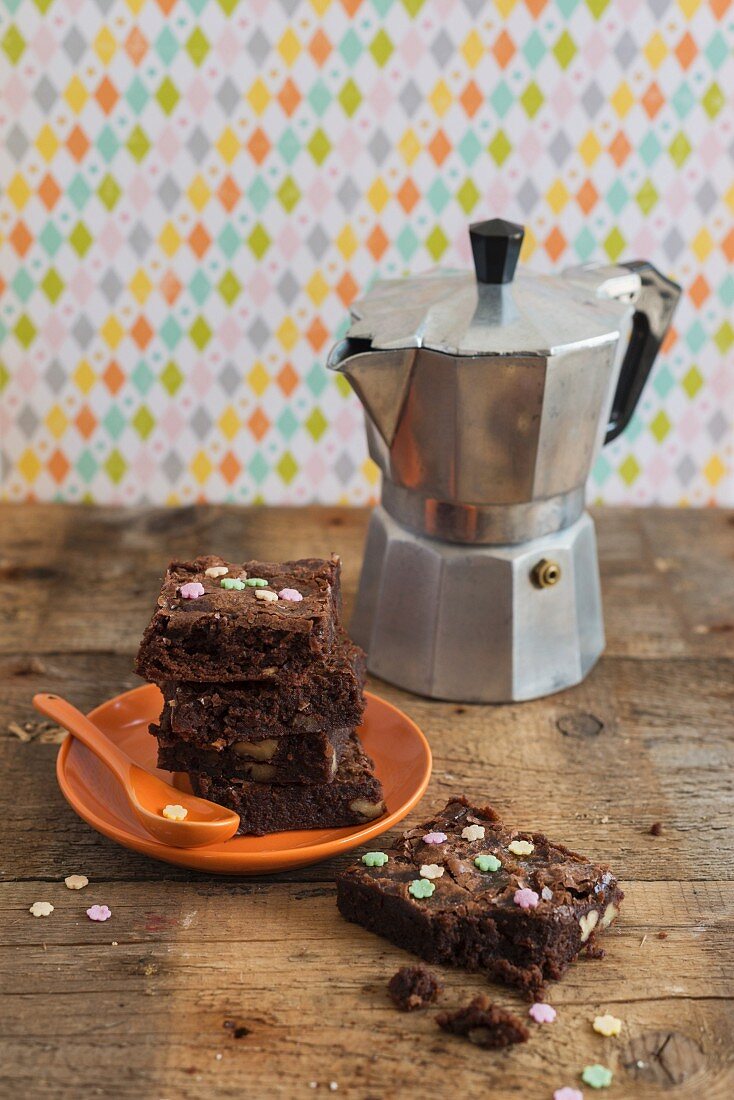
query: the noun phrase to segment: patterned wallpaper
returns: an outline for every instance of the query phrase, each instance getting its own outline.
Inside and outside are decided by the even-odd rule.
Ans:
[[[527,224],[524,261],[539,271],[583,261],[647,257],[686,286],[674,328],[630,430],[602,454],[592,476],[591,498],[636,503],[733,503],[734,344],[733,9],[729,0],[301,0],[0,0],[0,351],[0,425],[4,497],[110,501],[365,501],[376,494],[376,476],[366,454],[357,399],[322,366],[330,344],[344,328],[349,303],[372,278],[470,262],[466,222],[497,214]]]

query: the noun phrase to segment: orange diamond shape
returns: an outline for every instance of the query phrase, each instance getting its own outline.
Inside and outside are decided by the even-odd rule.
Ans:
[[[258,407],[248,420],[247,424],[252,434],[259,443],[270,428],[270,422],[262,409]]]
[[[698,49],[694,40],[687,30],[674,50],[681,66],[684,70],[688,69],[690,65],[697,55]]]
[[[200,260],[211,245],[211,237],[205,228],[201,223],[197,223],[188,238],[188,242],[192,250]]]
[[[320,28],[313,36],[308,47],[309,51],[317,64],[321,67],[330,54],[332,47],[330,41],[323,31]]]
[[[367,248],[375,260],[379,260],[387,249],[389,242],[384,232],[380,226],[375,226],[366,241]]]
[[[408,177],[397,192],[397,198],[405,212],[410,213],[420,198],[420,193],[412,180]]]
[[[95,93],[95,97],[105,114],[109,114],[119,98],[119,94],[109,78],[105,76],[98,87]]]
[[[734,262],[734,229],[732,229],[723,240],[722,245],[722,250],[727,259],[731,262]]]
[[[69,462],[60,450],[56,449],[47,463],[47,468],[57,484],[61,483],[68,472],[70,468]]]
[[[113,395],[117,393],[125,382],[125,376],[116,361],[112,360],[108,365],[102,375],[103,380],[108,389]]]
[[[19,256],[23,257],[31,246],[33,239],[28,229],[23,221],[18,221],[9,235],[10,242]]]
[[[293,81],[289,77],[283,85],[278,94],[277,98],[285,114],[289,117],[293,114],[301,101],[301,95]]]
[[[710,288],[708,282],[702,274],[699,274],[689,288],[689,296],[696,306],[699,308],[710,294]]]
[[[145,317],[140,315],[132,327],[130,333],[137,346],[144,351],[153,336],[153,330]]]
[[[544,243],[544,247],[551,260],[556,261],[566,248],[566,239],[558,227],[554,227]]]
[[[363,0],[341,0],[342,5],[347,13],[347,14],[351,16],[355,15]]]
[[[435,135],[429,144],[428,148],[436,164],[440,166],[449,154],[451,150],[451,146],[446,136],[441,129]]]
[[[299,377],[290,362],[287,361],[276,377],[276,381],[284,395],[289,397],[295,389],[299,383]]]
[[[663,95],[658,85],[653,81],[646,90],[641,100],[643,106],[646,112],[651,119],[655,117],[665,102]]]
[[[576,196],[577,202],[584,213],[587,214],[592,210],[599,198],[598,192],[591,180],[587,179],[579,190]]]
[[[620,167],[628,157],[631,151],[631,146],[626,136],[622,131],[618,131],[609,147],[609,152],[616,165]]]
[[[138,27],[134,27],[130,32],[125,43],[125,50],[129,57],[137,66],[148,50],[148,42]]]
[[[540,14],[546,5],[547,0],[525,0],[525,4],[528,10],[533,17],[537,18]]]
[[[515,44],[506,30],[502,30],[492,47],[491,50],[501,68],[505,68],[515,54],[516,50]]]
[[[324,344],[328,338],[329,334],[319,317],[316,317],[306,332],[306,336],[310,344],[314,351],[318,351]]]
[[[667,354],[674,346],[678,338],[677,330],[671,324],[666,334],[661,345],[661,350],[662,354]]]
[[[53,177],[47,173],[44,177],[39,186],[38,191],[39,196],[49,212],[55,205],[61,194],[61,190]]]
[[[81,436],[85,439],[89,439],[96,429],[98,422],[91,410],[87,405],[83,405],[76,417],[74,423]]]
[[[236,458],[232,451],[228,451],[225,455],[220,464],[219,469],[222,475],[228,484],[233,484],[241,472],[242,466]]]
[[[231,212],[234,207],[240,199],[242,193],[232,177],[228,174],[222,182],[217,192],[220,202],[227,211]]]
[[[474,80],[470,80],[463,91],[460,97],[460,101],[468,117],[472,118],[483,102],[483,98],[478,86]]]
[[[182,287],[181,283],[173,272],[170,270],[164,274],[160,284],[160,289],[161,293],[169,305],[173,305],[181,292]]]
[[[164,14],[168,15],[175,5],[178,0],[157,0],[158,5]]]
[[[355,281],[349,272],[346,272],[339,281],[336,287],[337,294],[345,307],[349,306],[355,298],[358,292],[358,287]]]
[[[260,165],[270,151],[271,145],[262,129],[258,127],[253,133],[247,143],[247,148],[254,161]]]
[[[77,162],[81,162],[89,147],[90,143],[81,128],[77,125],[72,130],[67,139],[66,144],[69,151]]]

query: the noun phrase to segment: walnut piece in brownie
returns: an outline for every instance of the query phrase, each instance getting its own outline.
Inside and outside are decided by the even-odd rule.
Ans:
[[[464,1038],[478,1046],[491,1049],[500,1049],[514,1044],[526,1042],[529,1036],[529,1030],[520,1019],[511,1012],[491,1002],[486,995],[478,995],[467,1005],[452,1012],[440,1013],[436,1019],[438,1026],[446,1031]]]
[[[399,969],[388,982],[388,994],[398,1009],[408,1012],[423,1008],[435,1002],[442,991],[442,987],[430,970],[420,964],[414,966],[406,966]]]
[[[504,825],[491,807],[474,807],[464,798],[455,798],[431,821],[406,832],[386,854],[388,858],[382,866],[368,866],[360,861],[337,877],[337,902],[342,915],[432,963],[440,962],[487,974],[491,978],[520,988],[529,998],[540,1000],[546,978],[559,979],[595,933],[605,929],[616,917],[623,894],[610,870],[538,834],[524,833]]]

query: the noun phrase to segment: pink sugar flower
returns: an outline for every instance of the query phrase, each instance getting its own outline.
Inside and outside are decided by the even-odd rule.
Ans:
[[[539,895],[534,891],[528,888],[522,888],[515,891],[513,898],[514,903],[523,909],[532,909],[536,908],[539,902]]]
[[[553,1100],[583,1100],[583,1094],[580,1090],[567,1086],[561,1088],[554,1091],[553,1096]]]
[[[538,1023],[552,1023],[556,1018],[557,1012],[551,1005],[544,1003],[534,1003],[529,1010],[529,1014],[534,1021]]]
[[[426,833],[422,838],[424,843],[430,845],[436,845],[444,843],[448,839],[446,834],[438,831]]]
[[[108,906],[103,904],[104,905],[93,905],[88,909],[86,911],[87,916],[94,921],[100,921],[102,922],[108,920],[112,914]]]
[[[179,590],[180,597],[187,599],[196,599],[204,595],[205,591],[204,587],[200,582],[196,581],[194,582],[189,582],[182,585]]]
[[[280,600],[295,602],[299,602],[303,600],[303,596],[299,591],[292,588],[284,588],[277,593]]]

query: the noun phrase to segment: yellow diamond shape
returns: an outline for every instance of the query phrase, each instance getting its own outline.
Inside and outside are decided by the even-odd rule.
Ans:
[[[270,383],[270,377],[262,362],[257,361],[252,369],[247,376],[247,380],[250,387],[258,397],[262,396]]]
[[[187,191],[187,195],[193,206],[200,212],[206,206],[211,196],[211,192],[202,176],[198,174],[191,183]]]
[[[50,410],[45,419],[46,426],[55,439],[59,439],[64,433],[68,425],[68,419],[60,406],[56,404]]]
[[[549,189],[546,195],[546,200],[554,213],[559,214],[570,199],[570,195],[565,185],[562,180],[557,179]]]
[[[251,106],[257,115],[261,115],[267,107],[271,97],[269,90],[262,80],[259,77],[253,84],[249,90],[246,97]]]
[[[316,271],[306,285],[306,292],[314,305],[319,307],[329,293],[329,286],[320,271]]]
[[[522,262],[529,260],[538,247],[538,241],[531,227],[528,225],[525,229],[525,233],[520,252],[519,260]]]
[[[219,429],[229,441],[237,434],[241,426],[241,422],[232,406],[227,406],[218,423]]]
[[[599,156],[602,150],[601,144],[594,133],[589,130],[578,146],[578,151],[587,166],[591,166]]]
[[[421,146],[418,138],[412,129],[408,129],[403,136],[398,144],[398,148],[403,158],[407,165],[411,165],[415,161],[421,150]]]
[[[299,336],[299,331],[295,323],[291,317],[286,317],[275,333],[284,350],[289,351],[294,347],[298,340]]]
[[[696,12],[701,5],[702,0],[678,0],[678,5],[685,16],[690,19]]]
[[[80,79],[75,75],[69,83],[63,95],[67,103],[76,114],[80,113],[86,102],[89,97],[89,93]]]
[[[335,242],[344,259],[350,259],[352,255],[356,252],[358,245],[357,239],[353,231],[349,225],[346,225],[338,235]]]
[[[484,51],[484,47],[481,38],[476,30],[472,30],[464,41],[461,47],[461,52],[468,65],[472,68],[476,67],[483,55]]]
[[[96,37],[93,43],[93,47],[101,61],[105,64],[109,64],[117,49],[117,42],[108,27],[103,27]]]
[[[320,15],[324,14],[331,5],[334,0],[310,0],[311,5],[316,13],[316,14]]]
[[[81,360],[75,370],[72,377],[75,384],[82,393],[87,394],[93,387],[97,381],[97,377],[87,360]]]
[[[121,341],[124,335],[124,329],[118,320],[114,315],[110,315],[102,327],[100,331],[102,337],[111,349],[115,349]]]
[[[41,470],[41,464],[35,452],[29,448],[24,451],[18,462],[18,468],[21,474],[26,481],[32,483],[37,477]]]
[[[629,86],[626,81],[622,81],[611,97],[610,101],[615,111],[620,118],[625,117],[634,104],[635,100],[634,96]]]
[[[144,303],[150,295],[152,288],[152,283],[143,268],[138,270],[129,283],[129,288],[133,295],[140,304]]]
[[[389,200],[390,196],[389,190],[382,179],[379,176],[372,184],[367,192],[367,197],[374,210],[378,213],[382,211]]]
[[[655,32],[644,48],[643,52],[649,63],[656,70],[665,59],[669,51],[665,42],[659,32]]]
[[[719,455],[714,455],[705,466],[703,471],[707,480],[712,487],[717,485],[720,480],[726,475],[726,467]]]
[[[502,16],[506,18],[517,4],[517,0],[495,0],[495,5]]]
[[[290,27],[283,35],[277,47],[279,53],[288,66],[292,66],[302,49],[300,41],[292,29]]]
[[[158,240],[159,245],[166,255],[171,256],[177,251],[181,244],[181,238],[177,230],[171,222],[167,222],[160,234]]]
[[[18,172],[13,178],[7,189],[7,194],[17,209],[22,209],[26,204],[30,196],[31,191],[24,177]]]
[[[35,145],[38,151],[47,162],[50,162],[54,156],[60,144],[54,131],[50,125],[46,124],[40,129],[35,141]]]
[[[731,210],[734,212],[734,183],[727,191],[724,195],[724,200]]]
[[[436,114],[441,118],[448,111],[452,103],[452,95],[447,85],[443,80],[439,80],[429,97],[429,101],[433,107]]]
[[[370,485],[376,485],[380,476],[380,471],[378,466],[372,459],[368,458],[362,463],[361,470],[362,474]]]
[[[691,248],[699,261],[704,261],[709,255],[714,247],[714,243],[708,229],[704,227],[699,232],[693,240],[691,244]]]
[[[190,469],[194,477],[199,484],[203,484],[210,476],[212,471],[212,464],[205,452],[200,450],[197,453],[191,463]]]
[[[230,127],[226,127],[222,133],[217,143],[217,148],[221,156],[227,163],[231,163],[234,159],[239,151],[240,145],[234,132]]]

